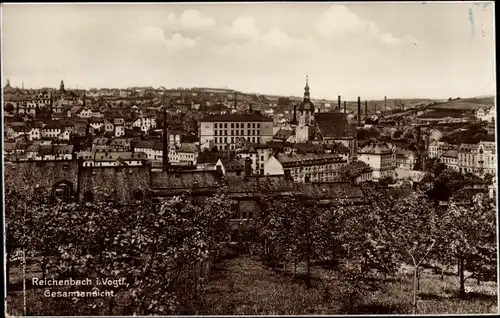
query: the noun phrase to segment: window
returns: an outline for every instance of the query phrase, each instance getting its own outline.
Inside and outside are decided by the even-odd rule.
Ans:
[[[152,207],[154,212],[160,212],[161,208],[161,200],[158,198],[153,198],[152,201]]]
[[[214,135],[217,136],[217,130],[215,130]]]
[[[231,123],[231,128],[234,128],[234,123]]]
[[[252,128],[255,128],[255,123],[253,123],[252,126]]]
[[[140,190],[136,190],[133,192],[133,196],[134,200],[139,201],[143,200],[143,192]]]
[[[225,123],[224,126],[224,128],[227,128],[227,123]]]
[[[247,133],[247,135],[250,136],[250,130],[248,128]]]
[[[247,128],[250,128],[251,126],[251,124],[249,123],[247,123]]]
[[[260,128],[260,123],[257,123],[257,128]]]
[[[84,202],[93,202],[94,199],[93,192],[89,190],[84,193]]]
[[[236,128],[239,128],[239,123],[236,123]]]
[[[231,130],[231,135],[234,135],[234,130]]]
[[[215,123],[214,126],[214,128],[218,128],[217,123]]]
[[[63,200],[67,200],[71,198],[72,194],[72,183],[68,181],[64,180],[55,184],[54,189],[54,197],[57,199]]]

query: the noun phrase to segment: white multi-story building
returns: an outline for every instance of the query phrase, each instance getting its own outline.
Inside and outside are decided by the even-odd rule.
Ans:
[[[340,177],[340,168],[341,168],[347,165],[347,161],[338,155],[334,154],[315,154],[309,153],[307,154],[287,154],[272,156],[264,163],[264,175],[287,175],[295,182],[301,183],[304,182],[327,182],[338,181]]]
[[[206,147],[211,143],[220,150],[234,150],[236,147],[237,137],[244,137],[248,142],[259,143],[265,143],[272,140],[273,136],[273,120],[255,112],[254,114],[231,114],[210,116],[203,119],[199,122],[199,127],[200,144]]]
[[[385,177],[395,177],[395,170],[396,166],[395,157],[392,151],[389,147],[385,142],[370,142],[362,146],[358,151],[358,160],[363,161],[373,169],[373,175],[374,181]]]
[[[458,161],[457,163],[459,172],[469,172],[480,176],[488,173],[496,176],[496,148],[495,142],[490,142],[482,141],[476,144],[461,144],[458,151]]]

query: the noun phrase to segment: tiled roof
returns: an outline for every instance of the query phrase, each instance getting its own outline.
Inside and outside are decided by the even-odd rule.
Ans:
[[[74,145],[53,145],[54,149],[53,149],[55,153],[58,153],[69,154],[73,153]]]
[[[273,137],[273,138],[285,140],[286,141],[293,133],[293,131],[285,129],[279,129]]]
[[[346,137],[351,135],[350,130],[349,124],[346,117],[345,113],[336,113],[330,112],[328,113],[317,113],[314,115],[316,124],[320,131],[323,137]]]
[[[228,188],[231,193],[245,193],[245,194],[258,192],[259,193],[288,192],[294,191],[293,181],[285,179],[285,176],[227,176],[226,180]]]
[[[115,161],[119,159],[128,160],[139,160],[146,159],[147,157],[145,153],[139,152],[133,152],[135,153],[129,152],[96,152],[95,159],[95,161]]]
[[[225,159],[221,159],[223,165],[227,173],[228,172],[242,171],[244,170],[245,160],[243,159],[233,159],[229,160]]]
[[[443,157],[448,157],[457,159],[458,157],[458,152],[455,150],[449,150],[445,152],[442,156]]]
[[[108,138],[102,137],[100,138],[95,138],[93,141],[93,145],[106,145],[108,142]]]
[[[4,142],[4,150],[7,151],[11,151],[16,149],[16,143],[14,142]]]
[[[393,153],[385,142],[379,143],[381,142],[368,142],[368,143],[364,145],[361,149],[358,150],[358,153],[363,154],[386,154]]]
[[[310,163],[314,164],[323,161],[327,162],[334,161],[340,161],[343,159],[337,154],[317,154],[310,153],[306,154],[297,154],[279,155],[275,158],[284,165],[290,165],[301,164],[306,165]]]
[[[156,189],[161,189],[180,190],[191,189],[195,187],[202,188],[208,188],[217,187],[218,179],[217,172],[213,171],[200,171],[178,172],[177,173],[162,171],[151,171],[151,188]]]
[[[214,115],[208,116],[201,120],[201,122],[272,122],[272,119],[261,114],[228,114]]]
[[[177,151],[179,152],[194,153],[198,153],[199,151],[199,150],[196,144],[192,143],[182,143]]]
[[[364,196],[362,190],[358,187],[355,186],[350,183],[302,183],[298,184],[295,184],[295,188],[298,193],[305,196],[310,198],[321,199],[336,199],[340,200],[345,199],[362,199]]]

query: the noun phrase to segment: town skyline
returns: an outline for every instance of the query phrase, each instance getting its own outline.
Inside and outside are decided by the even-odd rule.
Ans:
[[[93,88],[161,87],[172,88],[208,87],[233,89],[239,91],[264,95],[301,96],[307,74],[311,85],[311,98],[334,100],[339,94],[346,100],[355,100],[359,95],[364,99],[379,99],[383,97],[445,99],[451,97],[467,97],[495,95],[493,3],[447,3],[417,4],[389,3],[363,4],[321,3],[307,4],[247,3],[243,4],[138,4],[120,5],[102,4],[80,5],[3,5],[3,78],[9,78],[12,86],[36,88],[56,86],[63,79],[68,88],[88,89]]]

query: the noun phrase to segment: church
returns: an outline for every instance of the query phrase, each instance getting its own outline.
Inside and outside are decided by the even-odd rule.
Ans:
[[[294,106],[294,115],[299,117],[297,122],[294,117],[296,135],[296,143],[327,144],[340,143],[351,150],[351,158],[355,157],[356,150],[355,129],[348,121],[345,113],[339,112],[317,112],[315,106],[310,97],[310,90],[308,78],[306,75],[306,84],[304,88],[304,96],[303,100],[298,106],[298,115],[297,113],[297,105]]]

